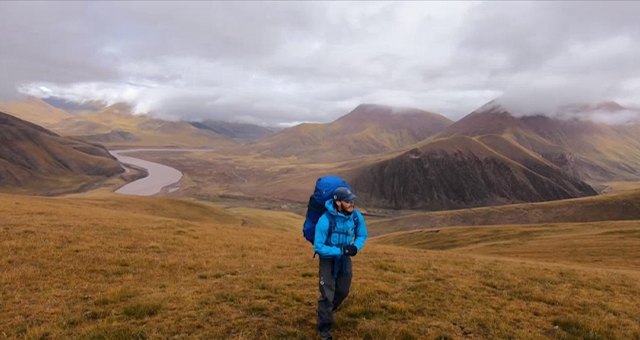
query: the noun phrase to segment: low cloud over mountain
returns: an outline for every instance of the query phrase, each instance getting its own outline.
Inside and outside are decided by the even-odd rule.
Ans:
[[[483,103],[500,96],[507,102],[523,107],[518,111],[542,111],[568,104],[614,100],[627,107],[640,107],[640,70],[635,66],[640,57],[640,2],[542,2],[520,3],[486,2],[416,2],[398,3],[284,2],[274,3],[196,2],[182,3],[160,2],[1,2],[0,12],[6,15],[0,24],[0,40],[4,42],[0,55],[0,95],[5,99],[15,97],[19,92],[43,97],[56,96],[76,101],[101,100],[107,105],[126,101],[138,113],[148,112],[162,119],[234,120],[239,122],[286,126],[294,122],[330,122],[361,103],[374,102],[393,106],[416,107],[443,114],[455,121]]]

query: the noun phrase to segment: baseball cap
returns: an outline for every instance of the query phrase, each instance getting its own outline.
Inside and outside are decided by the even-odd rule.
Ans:
[[[334,201],[342,201],[349,202],[354,201],[357,197],[357,196],[353,194],[351,190],[345,187],[339,187],[335,189],[333,193],[333,197]]]

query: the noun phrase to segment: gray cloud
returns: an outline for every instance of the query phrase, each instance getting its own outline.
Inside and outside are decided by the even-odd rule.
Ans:
[[[564,2],[484,2],[469,14],[469,24],[463,28],[459,46],[462,53],[458,63],[465,65],[476,64],[478,69],[487,71],[487,85],[504,91],[502,101],[521,111],[546,111],[559,105],[612,99],[616,99],[631,105],[639,105],[637,99],[629,95],[628,83],[640,77],[640,69],[635,66],[640,58],[640,22],[636,19],[640,12],[640,2],[588,2],[568,1]]]
[[[0,67],[2,78],[0,82],[0,96],[6,98],[15,93],[16,87],[24,83],[36,81],[46,81],[64,84],[86,81],[109,81],[118,79],[118,74],[113,66],[101,55],[100,51],[104,45],[108,32],[99,30],[97,21],[84,15],[84,5],[78,2],[70,2],[63,5],[52,2],[0,2],[0,11],[2,18],[0,25],[0,40],[3,44],[0,48]]]
[[[330,121],[365,102],[431,110],[456,119],[497,96],[523,110],[538,110],[568,103],[614,99],[628,105],[640,106],[640,70],[634,65],[640,56],[640,3],[632,2],[497,2],[475,3],[454,2],[362,3],[336,2],[140,2],[0,2],[0,12],[6,15],[0,23],[0,71],[0,99],[12,98],[18,91],[42,96],[48,93],[78,101],[96,99],[111,102],[123,101],[133,104],[139,112],[148,112],[164,118],[223,119],[275,125],[301,121]]]

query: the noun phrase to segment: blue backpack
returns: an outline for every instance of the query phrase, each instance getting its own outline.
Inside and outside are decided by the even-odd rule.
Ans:
[[[337,176],[324,176],[317,180],[314,192],[310,197],[307,209],[305,221],[303,227],[303,234],[306,240],[313,244],[315,236],[316,225],[319,219],[324,213],[326,209],[325,205],[326,201],[332,198],[333,192],[337,187],[346,187],[352,190],[350,186],[341,178]],[[355,220],[356,227],[359,221]]]

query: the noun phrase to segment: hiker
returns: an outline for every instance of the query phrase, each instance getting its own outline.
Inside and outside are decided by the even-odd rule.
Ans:
[[[346,187],[338,187],[333,192],[332,198],[326,201],[325,206],[327,211],[319,218],[315,228],[314,251],[320,256],[319,263],[319,287],[321,295],[318,301],[318,330],[321,339],[333,339],[330,332],[334,322],[333,313],[340,305],[348,295],[352,278],[352,266],[351,257],[356,255],[362,248],[368,236],[364,220],[360,212],[355,209],[355,201],[357,197]]]

